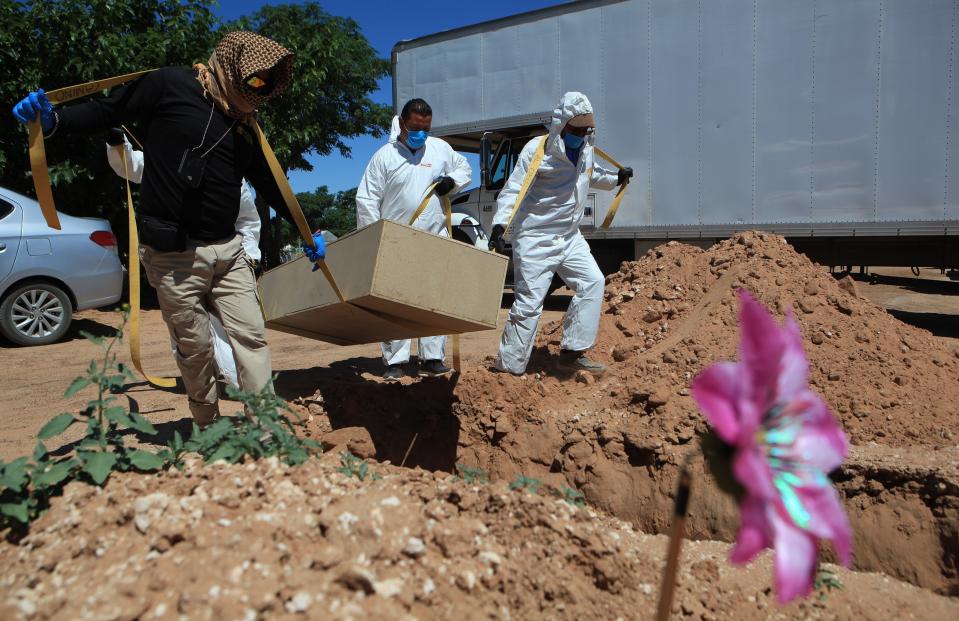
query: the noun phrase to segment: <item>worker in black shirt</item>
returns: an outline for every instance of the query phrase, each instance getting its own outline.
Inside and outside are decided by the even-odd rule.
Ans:
[[[274,41],[250,32],[231,32],[217,44],[208,65],[197,64],[193,69],[165,68],[146,74],[128,85],[116,88],[107,97],[53,111],[42,91],[32,93],[14,108],[14,115],[24,123],[39,116],[45,135],[103,132],[122,123],[139,122],[145,129],[145,161],[137,216],[142,259],[149,282],[157,291],[162,314],[176,344],[176,359],[189,399],[189,406],[197,425],[206,426],[219,416],[209,313],[219,317],[233,348],[240,386],[243,391],[259,391],[271,381],[272,368],[261,311],[257,298],[253,262],[242,249],[241,237],[235,230],[242,180],[245,176],[281,217],[292,220],[252,129],[256,107],[286,89],[291,81],[293,54]],[[322,238],[316,241],[319,249],[324,248]]]

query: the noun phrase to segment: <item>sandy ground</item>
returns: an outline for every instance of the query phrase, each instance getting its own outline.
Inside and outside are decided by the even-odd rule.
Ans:
[[[102,359],[102,349],[81,336],[80,331],[103,336],[112,335],[120,318],[114,311],[90,310],[77,313],[67,338],[58,343],[46,346],[26,348],[14,346],[0,337],[0,358],[4,369],[3,380],[0,384],[0,401],[4,406],[0,419],[0,459],[8,460],[32,452],[37,431],[51,417],[61,412],[81,410],[93,396],[90,388],[70,399],[63,399],[62,395],[73,379],[83,372],[91,359]],[[372,379],[382,371],[379,345],[338,346],[270,330],[267,335],[273,354],[274,371],[279,373],[278,392],[287,399],[312,394],[310,378],[349,368]],[[184,421],[176,426],[189,428],[187,421],[190,416],[185,394],[180,388],[167,390],[153,388],[143,380],[130,383],[122,404],[137,410],[155,424],[164,436],[172,433],[171,422]],[[158,310],[145,310],[142,314],[141,341],[145,371],[154,375],[179,376],[170,351],[167,330]],[[499,330],[473,333],[461,337],[464,366],[487,364],[486,357],[495,355],[500,334]],[[544,322],[560,318],[570,299],[569,295],[558,294],[551,297],[543,317]],[[127,340],[118,355],[118,360],[132,367]],[[499,321],[501,327],[504,322],[513,296],[505,295]],[[80,438],[78,427],[64,437],[67,442]],[[237,408],[228,401],[221,410],[228,414]]]
[[[61,412],[80,410],[91,397],[88,390],[66,401],[62,397],[64,390],[92,359],[101,355],[99,348],[81,336],[81,330],[98,335],[110,335],[119,317],[110,311],[85,311],[76,314],[70,333],[65,340],[47,347],[20,348],[0,339],[0,359],[3,363],[4,377],[0,387],[0,403],[4,404],[0,428],[0,459],[6,460],[29,453],[33,448],[36,431],[51,417]],[[926,329],[954,345],[959,345],[959,282],[949,280],[937,270],[923,269],[917,279],[907,268],[871,268],[869,277],[856,275],[865,297],[885,306],[899,319]],[[372,379],[382,370],[378,345],[341,347],[270,330],[268,337],[273,352],[274,370],[279,373],[278,392],[287,399],[313,394],[310,385],[331,373],[349,371]],[[189,411],[183,391],[155,389],[141,380],[130,384],[124,400],[158,426],[163,437],[172,434],[172,428],[188,428]],[[166,330],[158,310],[145,310],[142,316],[142,342],[144,363],[149,373],[177,375],[177,371],[170,353]],[[488,357],[495,355],[500,330],[468,334],[462,337],[464,367],[489,364]],[[548,300],[542,323],[560,318],[571,297],[561,290]],[[512,297],[505,294],[499,323],[502,327]],[[125,346],[118,355],[121,361],[130,365],[129,352]],[[80,430],[76,428],[74,437],[66,436],[65,441],[77,440]],[[232,409],[228,402],[223,410],[228,412]]]

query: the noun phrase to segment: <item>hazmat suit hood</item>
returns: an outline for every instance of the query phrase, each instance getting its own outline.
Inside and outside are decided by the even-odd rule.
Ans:
[[[400,117],[397,115],[395,115],[392,120],[391,127],[389,135],[388,143],[394,143],[398,140],[401,133],[400,121]]]
[[[557,153],[565,155],[565,147],[560,134],[570,120],[581,115],[592,115],[593,111],[591,104],[586,96],[582,93],[573,91],[565,93],[556,107],[553,111],[549,128],[548,149]],[[593,135],[588,133],[585,144],[592,146],[593,142]]]

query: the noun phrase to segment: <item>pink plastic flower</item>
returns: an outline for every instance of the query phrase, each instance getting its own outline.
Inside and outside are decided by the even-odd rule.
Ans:
[[[732,472],[744,491],[740,501],[740,527],[730,561],[744,565],[769,546],[774,549],[776,591],[780,604],[811,593],[817,565],[818,539],[830,539],[841,561],[848,566],[851,555],[851,531],[844,509],[827,473],[838,467],[849,451],[845,434],[823,400],[807,387],[808,365],[799,328],[791,314],[781,328],[765,308],[741,289],[739,362],[718,362],[705,369],[692,383],[693,396],[719,438],[733,449]]]

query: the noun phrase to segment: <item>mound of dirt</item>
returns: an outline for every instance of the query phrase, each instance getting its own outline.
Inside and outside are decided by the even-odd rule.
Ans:
[[[781,236],[748,232],[704,250],[670,241],[610,276],[595,356],[610,365],[607,373],[598,379],[584,373],[567,377],[554,366],[562,327],[557,323],[543,326],[527,375],[516,377],[471,366],[458,381],[438,380],[389,385],[349,375],[328,378],[299,407],[312,418],[313,433],[321,436],[342,427],[364,428],[368,457],[450,473],[458,462],[485,469],[493,479],[513,480],[518,473],[581,490],[590,504],[652,533],[665,532],[670,525],[676,474],[707,425],[687,390],[692,377],[713,361],[735,359],[738,336],[736,289],[745,288],[779,314],[794,313],[806,339],[813,386],[835,410],[856,448],[852,460],[835,476],[854,526],[857,569],[881,571],[944,594],[959,590],[959,546],[955,545],[959,515],[959,477],[954,468],[912,467],[920,462],[953,463],[959,459],[959,382],[959,357],[929,333],[902,323],[860,295],[852,278],[839,281],[790,247]],[[697,477],[688,530],[695,538],[731,540],[737,529],[735,506],[713,486],[700,461],[693,461]],[[891,459],[886,469],[864,468],[857,462],[862,451],[878,451]]]
[[[445,474],[373,465],[382,478],[362,482],[335,471],[336,453],[291,469],[271,459],[245,465],[197,465],[153,476],[115,474],[104,490],[73,482],[18,546],[0,543],[0,618],[9,619],[514,619],[651,618],[655,608],[666,538],[640,534],[627,524],[556,499],[509,490],[505,483],[472,486]],[[724,561],[729,546],[716,543],[689,543],[685,549],[674,611],[688,619],[734,619],[766,617],[775,608],[768,557],[745,569],[732,568]],[[881,576],[834,569],[845,588],[781,609],[787,617],[829,619],[902,618],[944,619],[959,616],[959,603]]]
[[[888,446],[950,447],[959,444],[959,351],[952,351],[926,331],[903,323],[857,293],[858,284],[849,277],[838,281],[785,242],[783,237],[764,233],[745,233],[705,250],[673,242],[650,251],[642,260],[627,263],[607,279],[605,311],[594,353],[610,366],[609,377],[595,383],[580,375],[573,383],[551,376],[549,353],[557,353],[562,326],[558,322],[545,326],[540,335],[538,357],[529,370],[538,377],[530,390],[505,391],[516,410],[535,408],[610,410],[643,414],[655,410],[652,424],[665,438],[682,442],[700,423],[701,417],[688,393],[689,380],[714,360],[735,359],[738,336],[736,289],[744,288],[782,317],[791,311],[801,326],[811,367],[811,384],[835,410],[853,444],[877,443]],[[468,392],[472,396],[503,394],[498,377],[478,379]],[[511,389],[524,380],[511,380]]]

